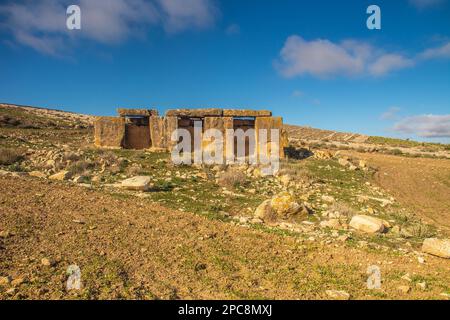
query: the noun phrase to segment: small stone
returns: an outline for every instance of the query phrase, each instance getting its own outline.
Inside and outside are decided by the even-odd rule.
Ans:
[[[350,294],[344,291],[336,290],[326,290],[326,294],[331,298],[335,300],[349,300],[350,298]]]
[[[12,279],[8,276],[4,276],[0,277],[0,286],[6,286],[10,284],[11,280]]]
[[[418,282],[416,285],[416,287],[424,291],[425,290],[427,289],[427,285],[426,282]]]
[[[69,179],[71,174],[70,173],[69,171],[64,170],[50,176],[49,179],[51,180],[55,180],[60,181],[67,180]]]
[[[331,203],[335,201],[334,197],[327,195],[322,195],[321,198],[323,201]]]
[[[355,215],[351,220],[349,225],[356,230],[372,234],[375,233],[381,233],[385,230],[385,226],[382,220],[380,219],[369,216],[363,215]]]
[[[52,264],[52,262],[47,258],[42,258],[41,260],[41,264],[44,266],[51,266]]]
[[[29,171],[29,176],[40,178],[45,178],[48,176],[44,173],[39,171],[31,171],[30,173]]]
[[[291,181],[292,181],[292,177],[291,176],[286,174],[287,175],[283,175],[279,177],[280,182],[285,186],[288,186]]]
[[[411,280],[409,273],[406,274],[401,277],[401,279],[405,280],[409,282],[412,282],[412,278]]]
[[[424,264],[425,263],[425,259],[423,257],[419,256],[418,258],[418,262],[421,264]]]
[[[338,160],[338,163],[342,166],[349,166],[351,164],[347,159],[341,158]]]
[[[411,287],[406,285],[401,285],[403,286],[398,286],[397,288],[400,292],[404,294],[408,294],[411,290]]]
[[[10,295],[11,295],[15,293],[16,291],[17,290],[13,287],[9,289],[5,292]]]
[[[148,190],[150,186],[151,178],[148,176],[136,176],[122,181],[121,186],[126,189],[131,190],[142,191],[146,191]]]
[[[342,235],[337,238],[339,241],[344,242],[348,240],[349,239],[351,238],[347,235]]]
[[[9,231],[1,231],[0,234],[0,238],[7,238],[11,235]]]
[[[77,176],[71,180],[75,183],[79,184],[88,182],[88,177],[84,176]]]
[[[24,278],[17,278],[11,281],[11,285],[16,286],[14,287],[19,286],[25,281]]]
[[[341,224],[339,220],[337,219],[331,219],[329,220],[320,222],[320,226],[326,228],[326,227],[334,229],[337,229],[341,228]]]

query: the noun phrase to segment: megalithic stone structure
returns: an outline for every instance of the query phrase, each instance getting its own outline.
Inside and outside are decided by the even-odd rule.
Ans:
[[[178,142],[171,140],[172,131],[183,128],[193,133],[194,123],[201,122],[203,132],[211,128],[218,129],[224,136],[224,156],[226,152],[226,129],[241,129],[245,132],[250,129],[254,130],[256,146],[254,151],[259,152],[258,142],[259,130],[264,129],[269,133],[267,143],[270,150],[270,144],[278,143],[280,151],[280,156],[284,158],[284,149],[287,145],[287,137],[286,132],[283,128],[283,122],[281,117],[273,117],[271,111],[265,110],[247,110],[211,108],[203,109],[176,109],[168,110],[164,116],[159,116],[157,110],[151,109],[131,109],[119,108],[117,117],[97,117],[94,122],[95,134],[95,145],[99,147],[137,149],[162,150],[170,151]],[[278,141],[269,135],[271,129],[279,129]],[[210,141],[202,141],[202,148],[209,148]],[[252,150],[245,151],[251,154]]]

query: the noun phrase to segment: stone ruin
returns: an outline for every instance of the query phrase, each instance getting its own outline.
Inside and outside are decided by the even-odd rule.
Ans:
[[[273,117],[271,111],[263,110],[241,110],[208,108],[210,109],[178,109],[168,110],[165,116],[159,116],[157,110],[151,109],[117,109],[119,117],[108,117],[104,116],[96,117],[94,122],[95,132],[95,145],[99,147],[134,149],[148,149],[152,151],[170,151],[178,143],[171,140],[171,135],[174,130],[183,128],[189,131],[193,137],[195,122],[201,121],[203,132],[211,128],[219,129],[225,135],[225,130],[230,129],[255,130],[255,141],[257,141],[259,129],[265,129],[270,132],[270,129],[280,129],[279,141],[272,141],[269,134],[267,143],[279,143],[280,157],[284,158],[284,149],[287,145],[287,136],[283,126],[282,117]],[[248,137],[245,145],[248,149]],[[251,151],[246,149],[247,156]],[[236,140],[233,146],[236,150]],[[202,148],[206,147],[202,142]]]

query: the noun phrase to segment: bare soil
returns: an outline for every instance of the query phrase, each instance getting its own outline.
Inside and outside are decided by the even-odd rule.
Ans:
[[[449,260],[428,256],[425,264],[419,264],[414,254],[401,254],[358,247],[353,244],[322,244],[312,241],[306,241],[296,236],[241,227],[189,213],[167,209],[144,199],[133,198],[117,198],[109,194],[70,184],[26,177],[0,177],[0,230],[8,230],[12,235],[0,241],[0,275],[24,280],[12,289],[0,288],[0,299],[115,299],[122,298],[145,299],[240,299],[326,299],[325,289],[346,290],[355,299],[415,299],[443,298],[440,294],[447,291],[450,281]],[[75,293],[65,291],[66,269],[70,264],[77,264],[82,271],[83,290]],[[368,290],[366,286],[367,267],[374,264],[380,266],[383,279],[382,290]],[[411,285],[411,293],[404,294],[397,290],[398,285]],[[426,281],[428,288],[424,291],[415,287],[415,282]],[[53,266],[45,266],[40,262],[47,257]],[[411,282],[400,279],[406,272],[410,274]]]
[[[374,177],[376,182],[384,189],[393,195],[398,201],[407,206],[426,221],[450,231],[450,161],[446,159],[414,158],[372,153],[352,153],[358,157],[367,160],[369,164],[377,167],[378,171]]]

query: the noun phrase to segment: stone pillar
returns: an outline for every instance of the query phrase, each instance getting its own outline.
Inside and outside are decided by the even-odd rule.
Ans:
[[[150,130],[151,144],[152,148],[157,149],[163,149],[167,148],[166,139],[165,127],[164,122],[164,117],[154,116],[150,116],[149,122]]]
[[[226,153],[226,129],[233,129],[233,118],[231,117],[205,117],[204,120],[204,125],[203,132],[205,132],[210,129],[215,129],[219,130],[222,134],[223,140],[223,156],[225,159]],[[211,143],[210,140],[208,141],[202,141],[202,149],[203,151],[206,147],[207,149]]]
[[[165,138],[165,148],[169,149],[167,150],[172,152],[172,148],[177,144],[176,140],[175,142],[171,141],[171,136],[172,132],[178,128],[178,118],[175,116],[167,116],[164,118]]]
[[[283,134],[284,136],[283,129],[283,122],[281,117],[256,117],[255,124],[255,129],[256,139],[257,147],[256,145],[258,156],[260,152],[259,147],[259,129],[267,129],[267,143],[274,143],[278,144],[280,153],[280,158],[284,158],[284,143],[285,145]],[[279,140],[275,142],[271,135],[271,129],[279,129]]]

